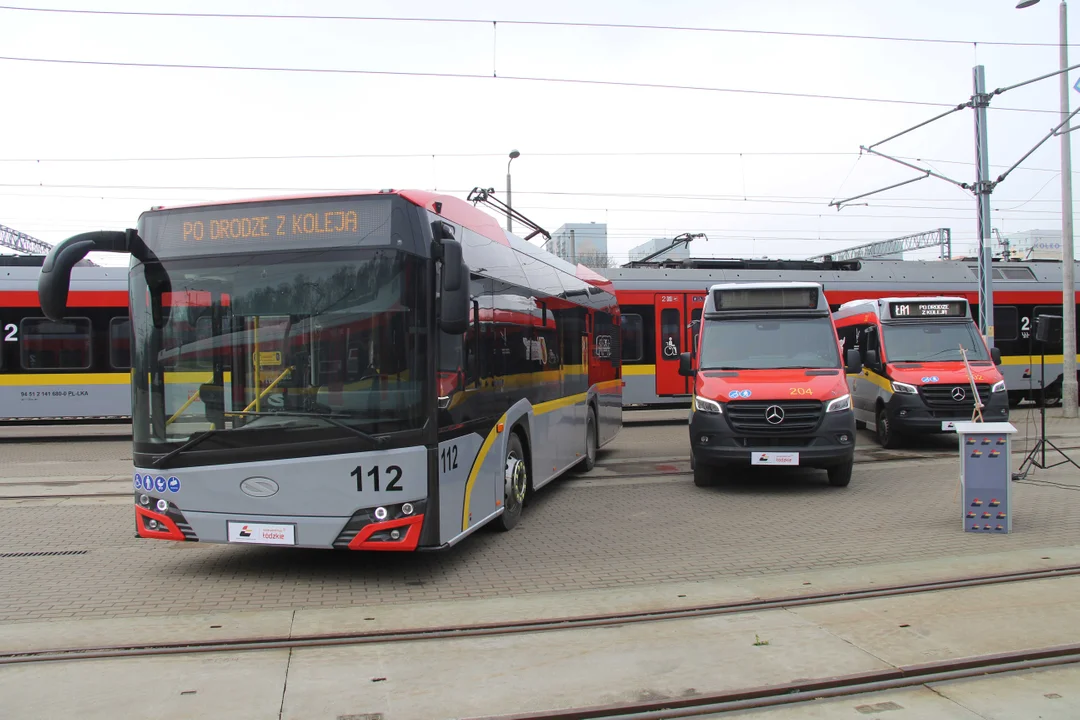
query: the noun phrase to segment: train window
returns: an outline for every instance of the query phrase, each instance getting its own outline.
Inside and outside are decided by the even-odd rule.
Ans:
[[[624,314],[621,318],[622,361],[631,363],[641,361],[644,354],[644,324],[642,316],[638,314]]]
[[[87,318],[66,318],[58,323],[44,318],[31,318],[22,319],[20,330],[21,340],[21,362],[24,369],[31,370],[64,370],[87,369],[91,366],[91,321]]]
[[[1016,340],[1019,336],[1019,321],[1017,309],[1013,306],[994,306],[994,324],[995,340],[1000,341],[1005,341]]]
[[[126,370],[131,368],[131,334],[130,319],[126,317],[114,317],[110,322],[109,334],[110,352],[110,363],[113,368],[119,370]]]
[[[677,360],[681,349],[680,339],[682,334],[679,320],[680,314],[678,310],[669,308],[661,310],[661,340],[663,344],[663,357],[668,360]]]

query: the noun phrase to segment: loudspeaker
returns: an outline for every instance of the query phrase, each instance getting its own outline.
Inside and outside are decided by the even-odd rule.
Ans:
[[[1062,316],[1049,315],[1039,314],[1036,319],[1035,339],[1040,342],[1047,343],[1056,343],[1062,341],[1063,327],[1063,320]]]

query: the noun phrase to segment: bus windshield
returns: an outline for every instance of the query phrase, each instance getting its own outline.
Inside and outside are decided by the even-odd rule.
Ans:
[[[739,370],[793,368],[840,368],[840,360],[836,335],[829,318],[771,318],[738,320],[705,320],[701,344],[700,368],[704,370],[715,369]]]
[[[963,359],[960,349],[962,345],[970,361],[986,361],[990,359],[985,346],[978,334],[974,322],[965,322],[916,324],[904,323],[883,323],[883,333],[884,349],[889,362],[959,361]]]
[[[370,437],[420,428],[424,424],[427,393],[425,367],[425,259],[391,249],[351,249],[163,260],[171,291],[162,294],[167,320],[162,328],[154,328],[145,266],[137,265],[131,272],[132,307],[138,335],[134,338],[133,438],[140,452],[156,452],[145,444],[179,443],[209,430],[229,434],[228,446],[289,443],[296,429],[317,430],[326,438],[352,434]]]

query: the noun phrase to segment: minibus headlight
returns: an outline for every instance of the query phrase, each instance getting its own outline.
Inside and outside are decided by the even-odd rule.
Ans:
[[[1006,385],[1004,379],[995,383],[992,387],[992,393],[997,393],[1006,391]]]
[[[828,402],[826,406],[826,413],[836,412],[851,409],[850,394],[846,394]]]
[[[698,396],[695,396],[694,401],[694,409],[700,412],[714,414],[722,414],[722,407],[718,402]]]
[[[905,394],[910,394],[914,395],[918,393],[917,388],[913,385],[907,383],[892,381],[891,385],[894,393]]]

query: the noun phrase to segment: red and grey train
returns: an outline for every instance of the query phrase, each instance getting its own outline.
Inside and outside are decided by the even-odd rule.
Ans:
[[[978,296],[975,260],[922,261],[858,260],[831,262],[697,259],[633,268],[613,268],[601,271],[612,281],[621,310],[621,344],[625,406],[684,405],[689,401],[688,379],[678,374],[679,353],[692,347],[694,322],[700,315],[709,285],[727,282],[809,281],[822,284],[832,309],[851,300],[883,297],[958,296],[967,298],[976,317]],[[42,258],[0,256],[0,421],[53,421],[78,418],[123,418],[130,415],[130,327],[128,323],[127,267],[79,267],[73,272],[69,316],[59,323],[46,320],[38,305],[37,280]],[[1000,349],[1004,376],[1012,403],[1039,397],[1040,362],[1045,358],[1048,401],[1060,396],[1063,345],[1035,341],[1035,319],[1039,314],[1061,315],[1061,262],[994,262],[994,344]]]

